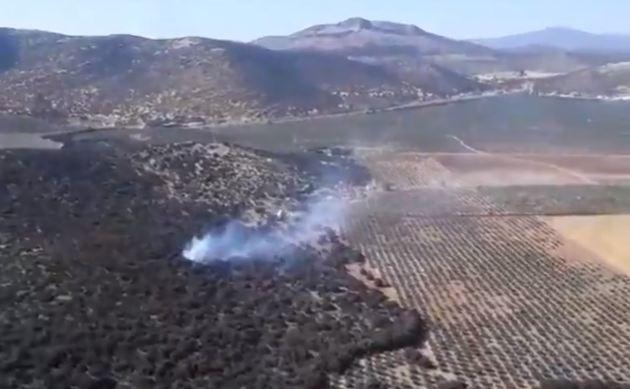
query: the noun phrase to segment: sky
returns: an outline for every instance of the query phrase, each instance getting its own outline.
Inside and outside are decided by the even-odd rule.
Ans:
[[[336,22],[356,16],[374,20],[383,20],[414,24],[428,31],[458,39],[492,37],[556,26],[571,27],[597,33],[630,33],[630,0],[624,0],[236,0],[0,0],[0,27],[40,29],[74,35],[100,35],[123,33],[156,38],[168,38],[186,36],[197,36],[244,41],[249,41],[262,36],[288,34],[315,24]]]

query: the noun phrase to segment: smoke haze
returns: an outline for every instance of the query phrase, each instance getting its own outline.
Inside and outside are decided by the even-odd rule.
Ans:
[[[201,263],[205,263],[233,258],[270,257],[285,254],[295,245],[316,243],[324,235],[326,229],[332,229],[338,231],[342,224],[346,214],[347,204],[342,200],[330,196],[316,198],[307,204],[305,211],[297,215],[294,221],[288,222],[287,226],[264,230],[258,230],[246,227],[241,221],[237,220],[230,221],[224,228],[211,231],[200,237],[195,237],[188,243],[183,252],[183,256],[190,261]]]

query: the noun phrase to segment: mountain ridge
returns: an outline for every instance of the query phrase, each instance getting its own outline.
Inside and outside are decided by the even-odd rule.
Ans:
[[[380,109],[422,100],[440,99],[501,89],[501,83],[492,82],[497,71],[517,74],[542,73],[551,75],[593,68],[608,63],[629,60],[630,56],[601,55],[569,52],[552,47],[530,46],[510,51],[495,50],[469,42],[455,40],[428,32],[414,25],[352,18],[335,24],[319,24],[283,37],[261,38],[253,44],[199,37],[182,37],[170,39],[151,39],[133,35],[115,34],[104,36],[72,36],[38,30],[0,29],[0,112],[74,123],[93,123],[97,126],[204,125],[272,120],[276,118],[303,117]],[[263,42],[283,46],[288,49],[269,49]],[[624,78],[612,77],[604,90],[610,90],[610,83]]]
[[[433,72],[439,72],[443,69],[471,78],[476,74],[510,71],[528,70],[546,72],[567,72],[591,66],[598,66],[608,61],[608,58],[598,58],[575,54],[561,50],[537,49],[532,48],[513,52],[506,50],[498,50],[480,45],[474,42],[457,40],[428,32],[414,25],[388,22],[372,21],[360,18],[352,18],[338,23],[316,25],[285,36],[262,37],[251,42],[276,51],[303,51],[332,52],[363,62],[383,65],[400,75],[417,79],[421,75],[413,75],[410,68],[434,66]]]
[[[187,37],[171,39],[151,39],[132,35],[116,34],[104,36],[72,36],[35,30],[0,29],[0,112],[101,125],[175,125],[191,123],[210,124],[266,120],[282,117],[300,117],[389,107],[428,97],[447,97],[456,94],[483,90],[485,86],[464,76],[436,67],[418,67],[418,72],[407,78],[380,63],[370,63],[333,52],[277,51],[251,44],[197,37]],[[379,28],[393,28],[391,24]]]
[[[569,27],[557,26],[538,30],[493,38],[473,39],[471,42],[487,46],[495,49],[504,50],[516,49],[520,47],[542,45],[570,51],[593,52],[625,52],[630,53],[630,34],[598,34],[580,30]]]
[[[417,88],[403,82],[381,67],[354,61],[333,54],[276,52],[250,44],[196,37],[169,39],[154,39],[118,34],[103,36],[72,36],[33,30],[4,29],[0,29],[0,110],[9,113],[59,119],[96,120],[109,125],[138,125],[188,122],[213,123],[291,116],[306,116],[316,113],[331,113],[403,103],[417,98]]]
[[[382,21],[372,21],[361,18],[351,18],[338,23],[315,25],[285,36],[273,36],[258,38],[251,43],[274,50],[309,50],[343,52],[355,52],[364,47],[376,44],[384,44],[379,40],[384,35],[388,35],[386,43],[390,46],[397,46],[415,49],[420,54],[429,54],[437,52],[456,52],[460,53],[465,51],[488,54],[493,50],[468,42],[459,41],[428,32],[414,25]],[[341,46],[335,46],[326,38],[331,37],[344,39]]]

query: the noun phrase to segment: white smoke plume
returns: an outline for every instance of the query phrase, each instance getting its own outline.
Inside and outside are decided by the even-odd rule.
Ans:
[[[262,231],[248,228],[241,222],[236,220],[230,222],[222,229],[208,232],[203,237],[194,237],[184,249],[183,256],[192,262],[204,263],[235,258],[270,257],[285,254],[293,245],[308,244],[314,244],[326,233],[326,229],[331,229],[338,232],[345,217],[347,205],[344,201],[331,196],[314,200],[307,204],[305,211],[297,216],[294,221],[288,223],[285,227]]]

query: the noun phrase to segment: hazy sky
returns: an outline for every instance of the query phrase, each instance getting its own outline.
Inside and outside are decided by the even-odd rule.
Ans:
[[[554,26],[569,26],[593,32],[611,32],[630,33],[630,0],[103,0],[0,0],[0,26],[48,30],[70,34],[95,35],[117,33],[127,33],[152,37],[171,37],[192,35],[246,41],[265,35],[290,33],[314,24],[334,22],[355,16],[371,19],[413,23],[426,30],[456,38],[471,38],[503,35]]]

